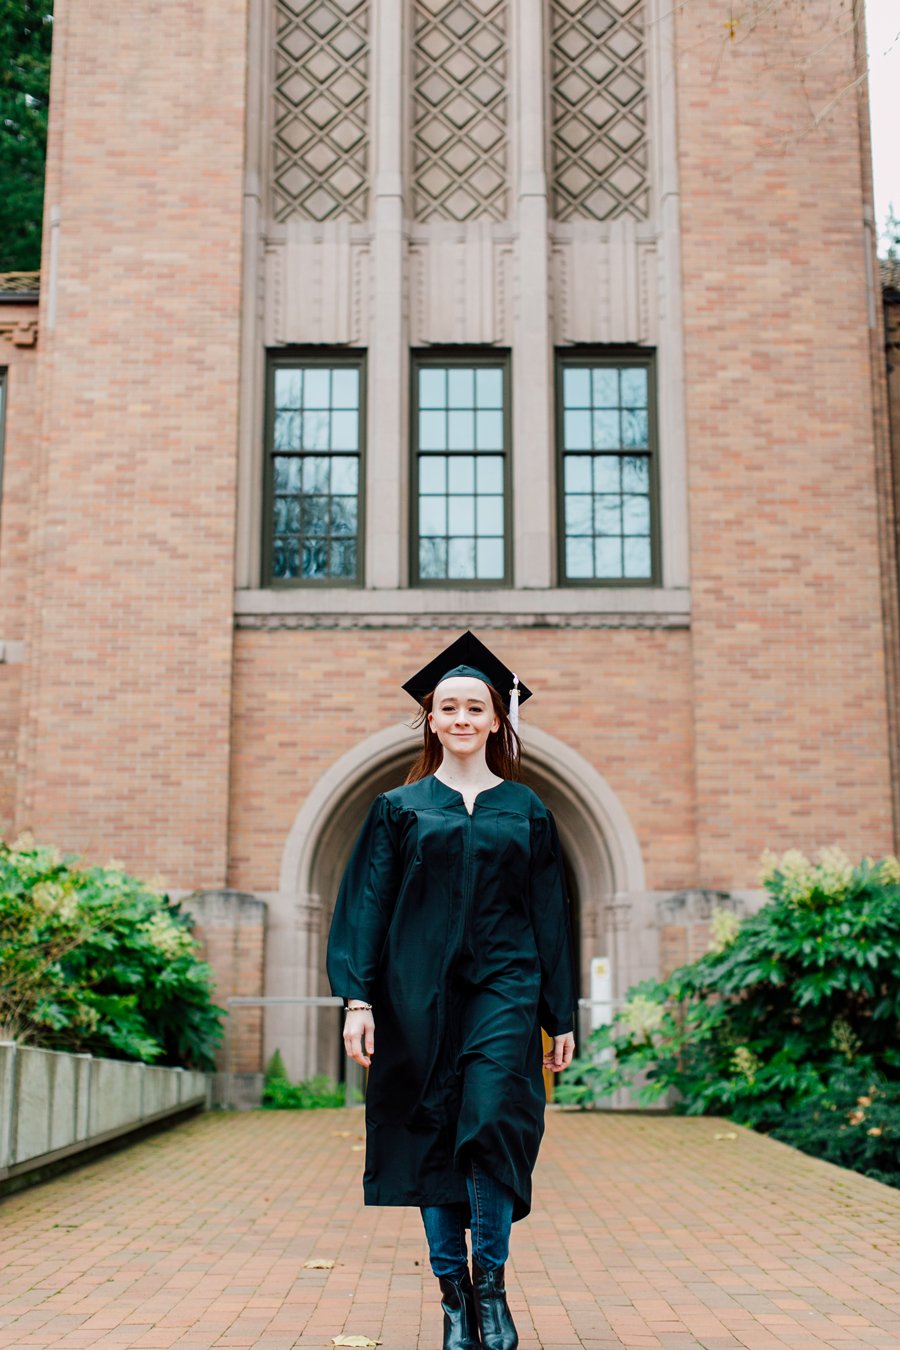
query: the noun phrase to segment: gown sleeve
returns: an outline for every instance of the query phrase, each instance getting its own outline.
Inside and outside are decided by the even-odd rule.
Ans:
[[[370,1002],[379,960],[395,902],[399,875],[398,854],[389,805],[383,793],[372,804],[355,843],[339,888],[328,941],[326,967],[332,994],[345,998]]]
[[[577,1001],[568,899],[560,844],[554,818],[548,810],[532,820],[532,850],[529,895],[530,915],[540,963],[541,985],[539,1016],[541,1027],[552,1037],[574,1030],[574,1009]]]

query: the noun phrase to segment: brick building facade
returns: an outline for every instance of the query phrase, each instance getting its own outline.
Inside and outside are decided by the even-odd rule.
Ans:
[[[675,8],[654,0],[197,0],[178,6],[57,0],[41,298],[0,309],[6,423],[0,549],[0,820],[101,861],[112,855],[193,901],[224,994],[323,992],[323,939],[338,877],[370,797],[401,779],[417,742],[401,680],[466,626],[480,633],[536,690],[522,717],[530,780],[555,812],[564,842],[585,983],[591,957],[608,956],[616,992],[692,950],[713,902],[755,904],[760,850],[840,843],[853,855],[896,848],[897,606],[896,533],[865,107],[854,91],[817,124],[813,114],[852,82],[859,56],[827,0],[723,39],[719,0]],[[307,1013],[244,1022],[241,1068],[279,1044],[295,1073],[333,1066],[335,1028]],[[771,59],[783,43],[789,25],[789,73]]]

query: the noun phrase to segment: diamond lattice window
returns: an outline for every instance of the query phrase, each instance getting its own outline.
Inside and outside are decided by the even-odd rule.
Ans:
[[[504,219],[506,213],[507,177],[507,0],[415,0],[414,77],[414,136],[413,141],[414,213],[418,220]]]
[[[648,213],[648,172],[644,0],[551,0],[552,143],[554,216],[558,219],[589,218],[603,220],[625,215],[644,220]]]
[[[275,0],[276,32],[272,189],[274,218],[279,222],[295,217],[320,221],[341,217],[360,222],[366,217],[368,186],[368,114],[369,0]]]

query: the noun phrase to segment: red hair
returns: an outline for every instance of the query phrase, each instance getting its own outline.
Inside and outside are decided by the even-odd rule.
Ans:
[[[521,759],[521,741],[511,725],[508,714],[499,694],[493,686],[487,684],[494,712],[499,719],[500,725],[496,731],[490,733],[485,749],[485,758],[488,769],[502,778],[518,781],[520,777]],[[432,710],[434,690],[423,697],[422,709],[413,725],[422,725],[424,730],[424,742],[422,751],[408,772],[405,783],[413,783],[435,772],[443,761],[443,746],[427,720],[428,713]]]

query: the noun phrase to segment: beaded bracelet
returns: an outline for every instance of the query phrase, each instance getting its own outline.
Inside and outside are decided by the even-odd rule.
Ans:
[[[372,1011],[372,1004],[363,1004],[351,1008],[348,1003],[345,1007],[345,1012],[356,1011]]]

